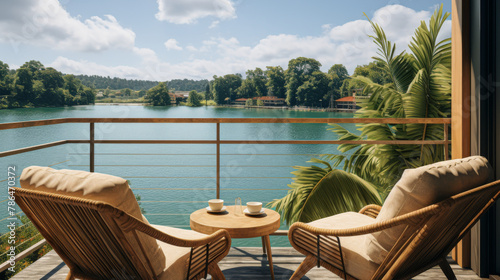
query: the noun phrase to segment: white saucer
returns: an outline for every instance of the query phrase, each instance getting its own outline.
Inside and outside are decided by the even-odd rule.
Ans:
[[[208,207],[206,207],[207,212],[212,213],[218,213],[226,211],[226,207],[224,206],[219,210],[212,210],[209,205]]]
[[[249,212],[248,209],[244,209],[243,212],[248,215],[254,216],[255,215],[260,215],[264,213],[265,212],[265,208],[262,208],[259,212],[253,213],[254,212]]]

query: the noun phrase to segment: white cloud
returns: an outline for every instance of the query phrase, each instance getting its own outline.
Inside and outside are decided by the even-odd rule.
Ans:
[[[189,51],[193,52],[198,51],[199,58],[194,57],[190,62],[185,62],[178,65],[193,67],[191,76],[197,76],[201,78],[209,78],[214,75],[223,75],[229,73],[242,73],[251,68],[279,65],[286,68],[289,60],[301,56],[314,58],[321,62],[323,71],[328,70],[331,65],[339,63],[345,65],[351,74],[357,65],[367,64],[372,61],[372,57],[377,55],[377,48],[368,35],[374,34],[368,19],[351,21],[339,26],[322,25],[323,34],[318,36],[302,36],[286,34],[270,35],[262,39],[253,46],[242,45],[237,38],[213,38],[203,41],[200,46],[190,46]],[[377,10],[371,20],[380,24],[385,31],[388,39],[397,45],[397,53],[408,49],[408,45],[415,30],[422,20],[428,22],[432,13],[428,11],[416,11],[400,5],[390,5]],[[449,19],[442,27],[440,38],[451,37],[451,23]],[[207,58],[206,52],[215,58]],[[194,61],[200,64],[200,68],[195,66]]]
[[[232,2],[229,0],[157,0],[159,12],[156,15],[157,20],[166,21],[177,24],[189,24],[196,23],[197,19],[211,16],[222,20],[236,17],[235,9]]]
[[[189,51],[194,52],[198,50],[197,48],[191,45],[189,45],[185,48]]]
[[[210,79],[214,75],[223,75],[231,73],[243,73],[249,69],[280,65],[286,69],[289,60],[301,56],[315,58],[323,64],[322,70],[326,71],[334,64],[344,64],[352,75],[356,66],[369,63],[376,54],[377,48],[368,35],[373,33],[368,20],[355,20],[339,26],[324,25],[319,27],[323,32],[317,36],[302,36],[287,34],[269,35],[252,45],[244,45],[235,37],[226,38],[216,37],[203,41],[198,45],[189,44],[184,48],[189,58],[182,62],[177,63],[161,61],[151,49],[143,48],[134,48],[134,52],[142,57],[143,63],[140,67],[136,68],[121,66],[108,67],[85,61],[75,61],[60,57],[54,62],[54,66],[61,67],[61,71],[69,73],[77,73],[95,71],[91,74],[116,76],[139,79],[168,80],[177,78]],[[377,10],[371,19],[383,27],[389,39],[397,44],[397,53],[405,50],[421,20],[428,22],[431,15],[430,11],[416,11],[400,5],[390,5]],[[451,23],[449,19],[442,28],[440,38],[451,37]],[[175,39],[170,39],[170,48],[180,47]]]
[[[178,41],[175,39],[168,39],[164,44],[168,51],[169,50],[177,50],[179,51],[183,49],[182,47],[178,45]]]
[[[145,77],[144,72],[134,67],[126,66],[106,66],[102,65],[92,62],[83,60],[79,61],[72,60],[64,57],[57,57],[49,66],[54,68],[64,73],[78,74],[95,75],[136,79],[139,77]]]
[[[83,51],[101,51],[111,49],[130,49],[134,46],[135,34],[132,30],[122,27],[116,19],[111,15],[107,15],[103,17],[94,16],[88,19],[82,20],[71,16],[61,5],[58,0],[47,0],[43,1],[33,0],[20,0],[18,1],[0,1],[0,41],[9,42],[15,47],[22,43],[31,44],[60,50]]]
[[[158,58],[156,54],[152,49],[146,48],[142,48],[134,47],[133,50],[133,52],[142,58],[143,63],[154,63],[158,62]]]
[[[219,20],[215,20],[217,21],[213,21],[209,27],[211,29],[217,27],[220,22]]]
[[[377,55],[377,47],[368,35],[373,35],[373,30],[367,19],[352,21],[340,26],[333,27],[329,33],[331,40],[338,45],[338,52],[343,55],[343,58],[339,58],[340,63],[345,64],[351,74],[357,65],[366,64],[372,60],[372,57]],[[427,23],[432,15],[430,11],[417,11],[401,5],[389,5],[376,10],[371,20],[381,26],[385,32],[387,37],[392,43],[396,44],[396,52],[409,51],[408,45],[411,40],[415,30],[423,20]],[[451,37],[451,21],[449,18],[442,27],[438,40]]]

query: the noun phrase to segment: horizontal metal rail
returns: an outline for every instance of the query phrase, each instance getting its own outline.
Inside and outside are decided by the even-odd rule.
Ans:
[[[406,124],[451,124],[451,118],[61,118],[54,119],[5,123],[0,123],[0,130],[29,127],[69,123],[361,123]]]
[[[16,255],[16,261],[19,261],[27,257],[35,251],[47,244],[47,240],[43,239],[38,242],[27,249]],[[0,273],[6,270],[11,266],[10,261],[5,261],[4,263],[0,264]]]
[[[407,145],[428,145],[445,144],[446,141],[442,140],[218,140],[220,141],[214,140],[96,140],[92,141],[88,140],[60,140],[58,141],[52,142],[24,148],[17,149],[3,152],[0,152],[0,158],[23,153],[47,148],[65,144],[145,144],[217,144],[221,145],[228,144],[316,144],[368,144]]]

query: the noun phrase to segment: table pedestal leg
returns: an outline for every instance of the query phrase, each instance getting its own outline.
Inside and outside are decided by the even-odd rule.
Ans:
[[[271,279],[273,280],[275,279],[274,274],[272,258],[272,253],[271,248],[269,235],[265,235],[267,236],[263,236],[263,241],[264,241],[267,253],[268,259],[271,275]]]

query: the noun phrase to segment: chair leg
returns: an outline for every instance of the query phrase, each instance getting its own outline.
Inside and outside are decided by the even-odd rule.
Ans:
[[[209,273],[212,277],[212,280],[225,280],[225,277],[222,272],[218,264],[212,264],[209,266],[208,275]]]
[[[66,280],[75,280],[75,279],[71,271],[70,271],[66,277]]]
[[[296,270],[292,276],[291,276],[290,280],[298,280],[302,278],[307,272],[315,266],[317,262],[316,257],[312,256],[313,255],[308,255]]]
[[[441,269],[447,278],[449,280],[455,280],[457,279],[451,267],[445,257],[440,261],[439,265]]]

